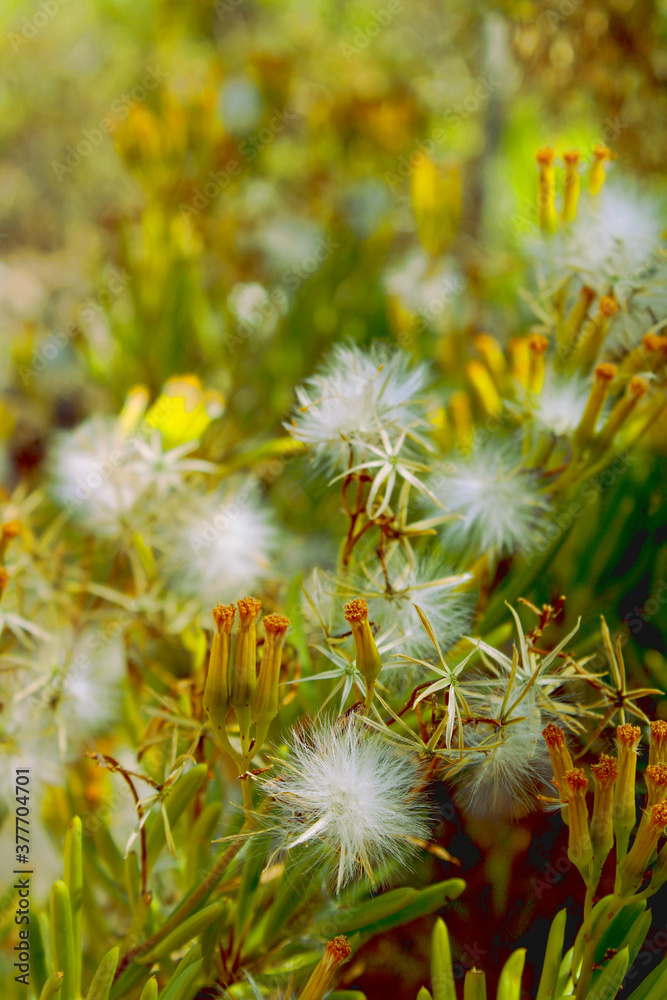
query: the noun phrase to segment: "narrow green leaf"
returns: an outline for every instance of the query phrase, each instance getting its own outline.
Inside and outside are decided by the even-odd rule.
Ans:
[[[592,998],[598,997],[607,1000],[612,1000],[616,997],[629,966],[629,959],[628,948],[625,947],[612,957],[605,965],[601,971],[594,973],[587,995]]]
[[[150,965],[158,959],[162,958],[179,949],[204,931],[217,920],[227,912],[230,903],[225,900],[210,905],[188,918],[181,926],[177,928],[155,947],[152,951],[141,957],[141,963]]]
[[[208,767],[203,763],[192,768],[177,779],[171,788],[164,802],[164,814],[156,807],[146,822],[146,838],[147,866],[150,871],[167,841],[167,833],[164,818],[165,814],[171,831],[181,816],[194,799],[206,778]]]
[[[80,991],[82,940],[83,865],[82,850],[82,825],[79,817],[75,816],[70,823],[65,839],[64,858],[64,881],[67,886],[69,893],[72,918],[72,925],[74,960],[74,989],[77,996]]]
[[[49,976],[48,970],[49,966],[47,946],[49,931],[45,916],[41,913],[32,917],[31,922],[30,951],[30,980],[36,995],[39,996]]]
[[[72,924],[72,915],[68,888],[64,881],[57,881],[52,887],[50,897],[50,919],[52,942],[52,961],[57,971],[63,971],[62,1000],[74,1000],[76,992],[75,977],[74,946]]]
[[[222,812],[222,802],[212,802],[204,807],[192,829],[189,841],[186,864],[186,885],[190,886],[198,882],[200,870],[205,869],[210,862],[211,852],[211,843]]]
[[[626,942],[627,936],[638,917],[642,916],[646,909],[646,900],[628,902],[616,915],[605,929],[596,947],[594,961],[596,965],[602,963],[607,952],[611,950],[616,952],[620,951]]]
[[[119,958],[119,947],[114,947],[108,951],[101,961],[96,971],[88,991],[86,1000],[108,1000]]]
[[[143,988],[140,996],[140,1000],[157,1000],[158,994],[158,985],[155,976],[152,976],[146,983]]]
[[[140,964],[136,963],[130,963],[116,979],[113,984],[110,996],[110,1000],[125,1000],[132,992],[143,980],[146,974],[146,968]]]
[[[471,970],[466,973],[464,981],[464,1000],[487,1000],[486,984],[485,973],[475,970]]]
[[[591,916],[591,932],[595,936],[599,923],[607,914],[614,899],[613,895],[608,895],[599,900],[593,908]],[[585,947],[584,928],[583,923],[575,939],[572,961],[572,969],[576,975],[581,962]]]
[[[261,874],[267,862],[271,847],[270,839],[266,836],[262,835],[250,838],[244,858],[243,869],[239,891],[236,898],[236,906],[235,929],[236,936],[240,936],[245,927],[252,913],[255,896],[260,884]]]
[[[433,999],[429,991],[423,986],[419,991],[417,995],[417,1000],[433,1000]]]
[[[520,1000],[521,992],[521,980],[525,961],[526,949],[518,949],[513,952],[504,965],[500,975],[497,990],[497,1000]]]
[[[461,879],[453,878],[433,885],[419,891],[414,902],[396,913],[384,918],[365,928],[362,935],[365,940],[373,934],[386,931],[391,928],[404,925],[420,917],[427,915],[436,911],[461,895],[465,888],[465,882]]]
[[[626,1000],[663,1000],[667,994],[667,957],[660,963]]]
[[[418,895],[417,890],[407,887],[387,892],[356,906],[345,908],[338,908],[336,912],[316,923],[313,928],[315,933],[325,935],[328,939],[338,934],[348,934],[372,924],[385,917],[397,912],[409,904],[415,901]]]
[[[456,993],[450,943],[447,927],[442,918],[437,918],[433,929],[431,941],[431,982],[433,993],[433,1000],[456,1000]]]
[[[42,987],[39,1000],[51,1000],[60,994],[63,984],[64,974],[59,971],[49,976]]]
[[[652,919],[652,915],[651,911],[647,911],[637,918],[633,926],[623,942],[628,947],[629,957],[629,967],[631,967],[639,952],[651,926]]]
[[[202,959],[200,958],[174,975],[162,994],[161,1000],[192,1000],[192,989],[201,971]]]
[[[566,990],[568,982],[571,977],[572,967],[572,963],[574,955],[574,946],[568,950],[564,956],[559,969],[556,987],[553,995],[560,997]]]
[[[549,933],[543,966],[536,1000],[553,1000],[556,994],[559,971],[561,963],[567,914],[567,909],[562,909],[557,913],[552,922]]]
[[[124,876],[124,858],[105,823],[96,815],[91,819],[92,839],[95,846],[97,856],[103,863],[116,882],[122,884]]]

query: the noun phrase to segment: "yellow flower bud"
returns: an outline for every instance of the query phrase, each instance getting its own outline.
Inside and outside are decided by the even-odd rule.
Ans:
[[[614,832],[616,839],[616,854],[619,861],[626,853],[630,834],[635,825],[636,819],[635,790],[637,755],[637,749],[641,735],[641,728],[628,724],[617,726],[618,770],[618,776],[615,787]]]
[[[251,706],[256,686],[256,620],[261,608],[261,602],[254,598],[248,597],[237,601],[240,621],[237,636],[235,662],[230,679],[230,702],[234,709],[238,721],[242,755],[248,755],[252,714]]]
[[[351,953],[351,948],[346,937],[341,935],[335,938],[327,943],[324,955],[314,970],[298,1000],[321,1000],[328,991],[331,983],[339,967],[347,960]]]
[[[598,143],[593,150],[593,161],[589,174],[588,187],[591,194],[597,195],[601,189],[605,179],[605,172],[603,163],[612,159],[612,155],[608,147]]]
[[[213,638],[203,699],[203,706],[209,718],[213,730],[216,734],[225,730],[226,717],[229,706],[229,690],[228,677],[231,641],[231,630],[235,613],[234,605],[226,606],[219,604],[212,612],[216,628]]]
[[[345,617],[351,627],[356,650],[356,666],[367,682],[374,682],[382,668],[382,663],[368,619],[368,606],[364,598],[357,598],[345,605],[344,610]]]
[[[269,726],[278,713],[279,703],[278,693],[283,641],[290,623],[288,618],[279,614],[269,614],[263,620],[265,638],[257,683],[252,703],[252,718],[256,726],[255,739],[253,750],[257,753],[265,741]]]
[[[586,792],[588,785],[588,780],[581,768],[573,768],[566,771],[558,785],[568,806],[569,829],[568,858],[578,869],[587,887],[591,888],[594,884],[593,848],[589,831],[589,819],[586,801]]]
[[[538,203],[540,210],[540,222],[543,233],[554,233],[558,227],[558,219],[555,208],[555,174],[554,165],[555,153],[553,149],[547,147],[538,151],[536,158],[539,168],[538,197]]]
[[[551,761],[556,786],[560,787],[566,771],[572,769],[574,765],[566,743],[564,731],[554,724],[550,724],[541,732],[545,740]],[[563,821],[568,825],[567,808],[565,804],[561,810]]]
[[[645,778],[647,790],[646,810],[650,809],[654,805],[664,800],[667,796],[667,763],[660,762],[656,764],[650,764],[646,767],[645,774]]]
[[[620,892],[624,894],[636,889],[643,881],[648,867],[656,850],[659,839],[667,823],[667,802],[663,801],[652,806],[650,810],[646,810],[642,816],[632,847],[619,866]]]
[[[654,720],[650,724],[649,764],[654,764],[667,762],[667,722],[660,720]]]
[[[614,786],[618,773],[617,763],[615,758],[605,754],[601,754],[599,762],[591,766],[594,788],[594,804],[591,825],[591,840],[593,849],[595,873],[598,879],[604,863],[613,845],[614,838],[613,827]]]
[[[564,222],[570,222],[576,217],[576,213],[581,181],[577,168],[580,160],[580,153],[577,149],[568,151],[563,154],[563,158],[566,168],[564,183],[563,204],[562,217]]]
[[[596,366],[594,382],[585,409],[573,438],[575,445],[581,446],[587,443],[595,432],[596,425],[610,389],[611,384],[617,373],[617,367],[611,363],[604,363]]]

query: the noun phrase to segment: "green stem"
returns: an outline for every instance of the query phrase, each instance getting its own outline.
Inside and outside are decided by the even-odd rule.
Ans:
[[[599,926],[596,934],[592,933],[591,921],[593,889],[587,889],[584,911],[584,934],[586,942],[582,959],[580,975],[576,982],[574,996],[577,1000],[586,1000],[588,988],[593,977],[595,952],[599,941],[609,924],[626,903],[627,897],[616,895],[604,919],[599,921]]]

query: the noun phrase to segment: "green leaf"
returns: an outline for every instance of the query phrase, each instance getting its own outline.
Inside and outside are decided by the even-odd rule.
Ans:
[[[63,984],[64,976],[63,972],[58,971],[49,976],[42,988],[39,1000],[50,1000],[60,994]]]
[[[401,926],[421,917],[436,911],[461,895],[465,888],[465,882],[461,879],[453,878],[433,885],[419,891],[415,900],[397,913],[388,916],[365,928],[362,936],[364,940],[372,935],[385,931],[394,927]]]
[[[627,945],[629,953],[629,968],[633,964],[639,952],[649,930],[651,926],[652,919],[652,915],[651,911],[647,911],[636,919],[635,923],[622,944]]]
[[[601,964],[608,951],[612,950],[616,952],[620,951],[626,942],[627,937],[636,920],[643,915],[646,909],[646,900],[628,902],[616,915],[611,921],[601,936],[596,947],[594,959],[594,964]]]
[[[95,815],[91,821],[93,842],[95,846],[97,857],[99,857],[111,875],[117,883],[122,884],[124,877],[124,859],[108,828],[99,816]]]
[[[65,839],[64,858],[64,880],[69,892],[72,921],[73,947],[74,967],[73,965],[74,987],[76,995],[80,992],[81,969],[83,875],[82,838],[82,825],[79,817],[75,816],[70,823]]]
[[[267,862],[272,847],[268,836],[255,836],[250,838],[243,862],[243,869],[239,891],[236,898],[235,937],[240,937],[252,913],[255,896],[260,884],[261,874]]]
[[[525,961],[526,949],[518,949],[513,952],[504,965],[500,975],[497,990],[497,1000],[520,1000],[521,990],[521,980]]]
[[[313,932],[330,938],[338,934],[347,934],[366,927],[385,917],[395,913],[415,901],[418,895],[417,890],[407,887],[389,891],[355,906],[347,908],[339,908],[331,915],[315,923],[313,927]]]
[[[417,995],[417,1000],[433,1000],[432,996],[426,988],[422,987],[419,991]]]
[[[593,908],[591,916],[591,933],[595,937],[598,926],[600,922],[607,914],[614,900],[613,895],[608,895],[599,900]],[[585,946],[584,927],[583,923],[575,939],[572,961],[572,968],[576,974],[580,966]]]
[[[629,957],[628,948],[625,947],[612,957],[602,970],[593,975],[587,996],[603,998],[607,1000],[613,1000],[619,991],[629,965]]]
[[[49,932],[45,917],[41,913],[31,918],[30,957],[30,979],[35,993],[39,996],[48,978],[48,969],[49,965],[47,951],[47,944]]]
[[[562,909],[555,916],[550,928],[542,971],[536,1000],[553,1000],[557,986],[563,946],[567,913],[566,909]]]
[[[202,763],[190,769],[176,780],[164,800],[165,811],[170,830],[172,830],[187,807],[191,804],[206,778],[208,768],[206,764]],[[146,834],[147,868],[150,871],[166,842],[167,836],[163,812],[156,808],[146,822]]]
[[[52,887],[50,897],[50,918],[52,942],[52,960],[56,970],[63,972],[64,977],[62,985],[62,1000],[74,1000],[76,992],[74,950],[71,907],[68,888],[64,881],[57,881]]]
[[[141,963],[150,965],[157,960],[166,956],[182,947],[205,930],[226,913],[229,907],[229,902],[225,900],[210,905],[193,915],[161,941],[155,948],[141,958]]]
[[[157,1000],[158,994],[158,986],[155,976],[151,976],[144,986],[140,996],[140,1000]]]
[[[449,937],[446,925],[442,918],[438,917],[434,926],[431,939],[431,982],[433,993],[433,1000],[456,1000],[456,993]]]
[[[172,978],[161,996],[161,1000],[192,1000],[192,989],[201,971],[202,959],[198,960]]]
[[[99,965],[89,988],[86,1000],[108,1000],[119,958],[119,948],[115,947],[110,949],[101,961]]]
[[[555,991],[555,996],[559,997],[564,993],[571,975],[572,969],[572,963],[574,955],[574,946],[566,952],[560,965]]]
[[[632,994],[624,1000],[663,1000],[667,994],[667,958],[662,960],[656,969],[648,976],[644,980]]]
[[[309,645],[303,628],[303,615],[301,602],[303,582],[303,574],[299,572],[290,582],[286,597],[285,612],[291,623],[289,641],[297,650],[302,665],[309,671],[312,667]]]
[[[200,869],[205,869],[210,860],[210,843],[214,835],[222,810],[222,802],[212,802],[205,806],[194,825],[189,838],[186,865],[186,885],[190,886],[198,882],[200,875]]]

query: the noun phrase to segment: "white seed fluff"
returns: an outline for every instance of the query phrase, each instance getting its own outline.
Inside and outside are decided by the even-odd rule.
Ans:
[[[494,443],[480,448],[469,457],[448,464],[434,474],[429,483],[430,488],[444,508],[460,517],[447,523],[442,531],[443,543],[457,550],[471,551],[478,556],[486,552],[491,558],[501,553],[530,548],[540,513],[548,506],[540,492],[538,479],[534,473],[523,468],[519,457],[513,449]]]
[[[360,720],[351,719],[324,723],[307,732],[293,730],[288,757],[278,777],[265,781],[265,792],[275,800],[271,818],[277,830],[279,852],[287,852],[306,844],[326,857],[337,892],[350,882],[364,875],[373,881],[377,871],[389,863],[404,867],[415,848],[410,838],[426,839],[428,832],[428,804],[421,786],[425,771],[418,757],[398,747],[378,732],[368,730]]]
[[[296,390],[298,407],[287,427],[294,438],[311,446],[316,457],[332,468],[349,458],[350,444],[354,447],[356,460],[364,459],[367,445],[380,443],[380,430],[397,437],[403,431],[424,421],[417,396],[423,390],[428,378],[428,369],[424,364],[409,368],[409,355],[399,351],[385,356],[377,346],[365,352],[354,345],[339,344],[335,347],[318,372]]]

